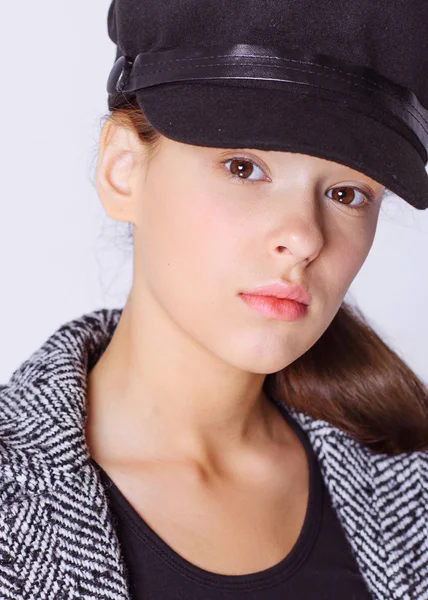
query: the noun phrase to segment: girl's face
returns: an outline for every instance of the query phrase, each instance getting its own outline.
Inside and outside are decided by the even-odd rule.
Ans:
[[[144,289],[180,331],[226,363],[249,372],[267,374],[283,369],[310,348],[324,332],[336,314],[350,285],[366,259],[373,242],[384,187],[364,174],[337,163],[304,154],[250,149],[222,149],[193,146],[162,137],[159,149],[134,177],[132,192],[135,196],[134,235],[135,246],[134,287]],[[290,322],[263,316],[243,302],[239,293],[280,280],[302,284],[311,294],[312,300],[304,317]]]

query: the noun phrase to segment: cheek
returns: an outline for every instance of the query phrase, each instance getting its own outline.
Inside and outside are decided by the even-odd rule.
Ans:
[[[219,295],[226,271],[230,273],[230,265],[234,260],[233,252],[237,237],[242,229],[239,224],[239,220],[232,215],[218,195],[208,193],[205,185],[203,190],[193,185],[174,186],[170,184],[146,192],[147,201],[142,202],[141,214],[139,218],[139,241],[141,265],[142,270],[152,283],[156,280],[158,289],[166,289],[170,297],[174,296],[184,302],[189,299],[193,305],[200,299],[215,300],[216,291]]]
[[[237,295],[242,283],[241,273],[246,269],[238,255],[239,245],[244,237],[246,228],[242,226],[242,221],[230,212],[217,195],[208,196],[206,191],[191,189],[187,186],[185,191],[176,189],[173,195],[151,195],[150,204],[142,212],[135,245],[137,266],[135,276],[140,278],[158,304],[174,323],[205,347],[228,362],[233,363],[239,355],[251,354],[251,347],[263,345],[252,327],[253,332],[249,339],[242,335],[254,319],[245,316],[245,309]],[[262,333],[259,323],[258,334]],[[241,366],[247,368],[245,361]]]
[[[362,267],[370,251],[374,237],[374,232],[367,222],[361,229],[355,228],[345,228],[339,233],[335,232],[328,252],[325,252],[321,262],[324,266],[325,282],[328,282],[328,292],[334,296],[339,300],[343,299],[350,286]]]

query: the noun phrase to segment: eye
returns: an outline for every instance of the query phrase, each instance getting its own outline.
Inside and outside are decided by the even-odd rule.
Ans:
[[[333,199],[344,205],[352,210],[361,210],[372,203],[374,201],[374,197],[370,192],[363,191],[356,187],[350,186],[343,186],[330,189],[329,192],[333,192]],[[358,204],[354,205],[351,204],[356,199]]]
[[[258,164],[248,158],[234,157],[222,163],[228,168],[230,177],[234,179],[241,179],[243,184],[246,180],[253,181],[264,181],[264,172]]]

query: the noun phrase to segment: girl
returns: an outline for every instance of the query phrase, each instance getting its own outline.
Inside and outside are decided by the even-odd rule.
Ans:
[[[1,386],[0,457],[0,597],[7,599],[242,599],[428,600],[428,392],[421,381],[366,323],[362,314],[344,303],[344,296],[371,250],[383,196],[390,190],[419,210],[428,207],[427,155],[428,141],[428,87],[426,78],[428,10],[422,1],[334,3],[247,0],[243,2],[180,0],[160,4],[142,0],[115,0],[108,14],[109,35],[117,45],[117,59],[108,81],[110,111],[102,129],[97,169],[97,192],[109,217],[132,224],[134,247],[133,283],[124,309],[94,311],[63,325]]]

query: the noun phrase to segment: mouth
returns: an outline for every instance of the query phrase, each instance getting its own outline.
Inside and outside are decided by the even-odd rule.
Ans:
[[[295,301],[301,304],[308,305],[310,304],[312,299],[311,296],[304,286],[300,284],[294,284],[290,282],[276,281],[264,286],[260,286],[254,289],[244,291],[243,294],[248,295],[264,296],[269,297],[274,297],[278,299],[286,299]]]
[[[306,316],[308,309],[308,305],[289,298],[281,298],[264,294],[259,294],[239,293],[240,297],[246,305],[263,316],[270,318],[288,321],[294,321]]]

